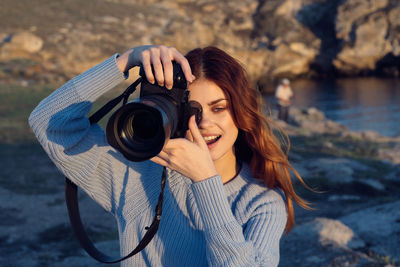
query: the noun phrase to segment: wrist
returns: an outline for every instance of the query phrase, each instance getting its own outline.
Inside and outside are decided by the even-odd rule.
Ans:
[[[129,55],[131,54],[132,50],[131,48],[130,50],[129,50],[125,52],[116,59],[116,63],[118,67],[121,71],[121,72],[125,73],[129,71],[130,67],[129,66]]]
[[[197,176],[193,178],[193,182],[199,182],[209,179],[218,175],[217,171],[215,170],[211,170],[208,172],[204,172]]]

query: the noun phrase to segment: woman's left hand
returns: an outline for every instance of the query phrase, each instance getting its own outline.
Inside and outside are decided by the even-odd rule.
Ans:
[[[183,138],[170,139],[159,154],[151,159],[155,163],[165,166],[180,173],[189,178],[194,182],[202,181],[213,176],[217,175],[217,172],[207,146],[197,126],[194,115],[189,119],[189,126],[190,140]]]

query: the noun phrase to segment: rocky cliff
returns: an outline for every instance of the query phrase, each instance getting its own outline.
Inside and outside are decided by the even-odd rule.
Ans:
[[[114,53],[141,44],[165,44],[174,46],[185,52],[199,46],[215,45],[229,52],[246,66],[253,80],[262,86],[273,79],[285,76],[294,78],[299,76],[318,77],[341,75],[375,75],[400,76],[400,2],[396,0],[241,0],[173,0],[104,0],[82,1],[76,0],[51,2],[43,0],[33,1],[24,0],[18,1],[5,0],[0,12],[0,80],[8,82],[23,79],[23,83],[39,81],[51,82],[63,81],[81,72]]]

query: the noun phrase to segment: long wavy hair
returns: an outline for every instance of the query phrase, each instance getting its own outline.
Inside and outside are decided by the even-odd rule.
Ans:
[[[263,108],[261,95],[258,90],[251,86],[245,69],[240,65],[238,61],[223,51],[215,47],[207,47],[202,49],[198,48],[191,51],[186,55],[194,75],[198,78],[205,78],[215,83],[222,89],[229,101],[230,110],[233,116],[234,121],[239,130],[238,137],[234,145],[236,158],[241,161],[248,163],[255,178],[262,180],[267,187],[274,189],[278,188],[282,190],[286,197],[286,203],[288,214],[288,218],[286,226],[286,233],[289,233],[294,224],[294,219],[293,200],[299,205],[304,208],[309,208],[308,203],[297,195],[293,187],[291,179],[291,172],[295,175],[305,187],[306,185],[298,173],[291,165],[288,160],[288,153],[290,144],[288,136],[278,127],[273,127],[274,122],[264,115],[262,109]],[[277,129],[282,133],[279,140],[275,135],[272,129]],[[286,148],[284,152],[282,146]]]

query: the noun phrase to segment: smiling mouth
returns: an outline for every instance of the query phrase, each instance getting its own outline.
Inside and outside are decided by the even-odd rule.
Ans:
[[[220,139],[221,135],[217,135],[219,136],[210,136],[204,137],[204,139],[207,145],[210,145],[216,142]]]

